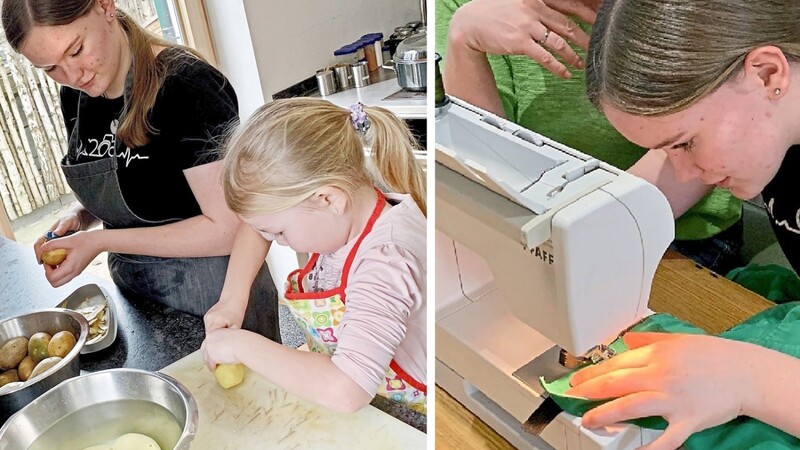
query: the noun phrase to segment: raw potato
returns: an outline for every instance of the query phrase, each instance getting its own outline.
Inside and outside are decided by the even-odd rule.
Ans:
[[[47,353],[49,357],[56,356],[64,358],[72,349],[76,343],[76,338],[70,331],[62,331],[53,335],[47,347]]]
[[[55,249],[42,254],[42,261],[47,264],[54,267],[59,265],[66,259],[67,255],[67,249]]]
[[[215,370],[214,374],[220,386],[226,389],[238,385],[243,381],[245,370],[245,366],[241,364],[218,364]]]
[[[21,381],[27,381],[36,365],[36,363],[30,356],[26,356],[19,364],[18,369],[18,374]]]
[[[0,387],[13,382],[18,382],[19,378],[18,373],[16,369],[12,369],[4,372],[0,375]]]
[[[16,337],[6,342],[0,349],[0,369],[5,370],[13,368],[17,366],[27,354],[28,348],[28,340],[24,337]]]
[[[101,445],[97,445],[86,448],[82,450],[114,450],[111,445],[103,444]]]
[[[49,356],[47,351],[51,338],[49,334],[42,332],[38,332],[31,336],[28,345],[28,354],[37,364]]]
[[[112,446],[112,450],[161,450],[160,446],[151,438],[145,435],[136,433],[128,433],[117,438]]]
[[[28,379],[32,379],[40,375],[52,367],[59,363],[63,359],[60,357],[51,357],[45,359],[38,363],[30,375]]]

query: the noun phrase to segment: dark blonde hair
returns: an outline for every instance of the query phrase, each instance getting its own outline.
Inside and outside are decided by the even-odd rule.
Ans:
[[[319,99],[296,98],[275,101],[259,108],[247,122],[234,132],[228,142],[223,179],[226,202],[233,211],[245,217],[280,211],[299,204],[323,186],[333,186],[343,190],[351,199],[359,187],[379,181],[394,192],[410,194],[422,211],[426,213],[424,173],[414,157],[415,140],[404,122],[385,109],[376,107],[363,107],[372,125],[362,138],[352,124],[349,110],[338,107],[327,101]],[[365,147],[370,151],[372,164],[365,157]]]
[[[128,146],[137,147],[149,143],[149,134],[157,133],[148,120],[148,115],[154,104],[159,90],[181,52],[170,52],[166,58],[156,58],[151,47],[179,48],[199,59],[203,60],[202,56],[188,47],[180,46],[160,38],[146,31],[126,14],[118,9],[118,22],[128,38],[133,59],[132,68],[132,86],[121,122],[116,135]],[[89,13],[98,0],[2,0],[2,23],[8,41],[14,50],[18,52],[34,26],[52,26],[67,25]]]
[[[666,115],[687,108],[714,91],[741,71],[746,56],[755,48],[771,45],[780,48],[789,61],[800,61],[800,0],[604,0],[598,13],[591,37],[586,68],[586,91],[592,103],[599,107],[606,105],[634,115]]]

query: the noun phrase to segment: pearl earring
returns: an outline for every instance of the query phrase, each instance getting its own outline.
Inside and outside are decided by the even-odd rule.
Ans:
[[[115,13],[111,13],[110,16],[112,18],[116,17],[115,16]]]
[[[775,96],[779,96],[781,93],[782,92],[780,88],[775,88],[774,93]]]

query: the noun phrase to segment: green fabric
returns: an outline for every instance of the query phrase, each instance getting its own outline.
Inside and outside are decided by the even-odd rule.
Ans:
[[[769,450],[800,449],[800,439],[795,437],[757,420],[747,417],[740,417],[727,423],[695,433],[682,446],[687,450],[740,450],[744,449]],[[722,338],[752,343],[800,358],[800,302],[791,302],[771,308],[720,334]],[[610,400],[591,401],[583,398],[568,396],[564,394],[569,387],[569,374],[551,383],[541,380],[543,386],[561,408],[571,414],[580,416],[595,407]],[[657,314],[647,318],[631,329],[640,332],[660,332],[702,334],[702,330],[666,314]],[[667,424],[661,417],[652,417],[630,421],[640,426],[655,429],[664,429]],[[610,345],[619,353],[628,350],[620,338]]]
[[[568,80],[562,80],[544,69],[538,64],[524,56],[507,56],[489,55],[489,60],[507,117],[516,123],[601,160],[625,171],[644,154],[645,150],[629,142],[614,129],[597,109],[593,107],[584,94],[584,71],[572,69],[573,77]],[[696,240],[708,238],[731,226],[741,217],[741,202],[725,190],[716,189],[676,221],[676,240]],[[446,53],[449,22],[455,10],[469,0],[436,0],[436,50],[443,58],[442,64],[446,64]],[[583,56],[582,50],[574,48]]]
[[[750,264],[747,266],[735,269],[728,273],[727,278],[756,293],[778,304],[794,301],[800,301],[800,278],[790,269],[780,266],[772,264],[768,265]]]

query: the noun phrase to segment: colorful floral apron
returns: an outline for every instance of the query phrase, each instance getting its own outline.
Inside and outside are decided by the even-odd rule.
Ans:
[[[379,196],[376,206],[367,224],[348,255],[343,268],[339,288],[318,292],[305,292],[303,282],[319,258],[319,254],[313,254],[305,267],[291,272],[288,277],[284,304],[289,307],[295,319],[305,334],[310,351],[333,355],[337,346],[339,325],[346,311],[345,298],[345,291],[351,266],[362,241],[370,231],[383,210],[386,200],[382,193],[378,192]],[[384,379],[377,393],[397,403],[403,404],[421,413],[426,413],[426,385],[414,379],[403,370],[393,359],[384,375]]]

